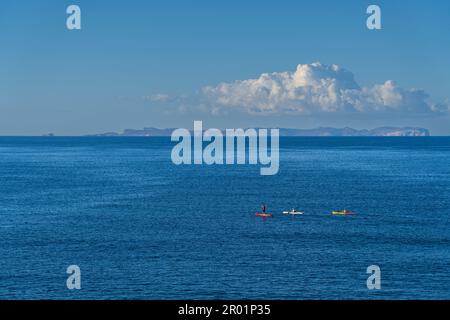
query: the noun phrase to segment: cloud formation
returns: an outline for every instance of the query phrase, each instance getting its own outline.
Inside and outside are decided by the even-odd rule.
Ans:
[[[449,112],[449,103],[433,104],[428,102],[429,95],[425,91],[418,89],[407,89],[400,87],[393,81],[389,80],[382,84],[375,85],[371,87],[360,87],[356,82],[352,73],[336,65],[325,65],[318,62],[310,64],[299,64],[295,72],[284,72],[264,73],[257,79],[242,80],[231,83],[222,83],[216,86],[204,87],[201,91],[204,101],[210,105],[213,112],[232,109],[242,110],[252,114],[306,114],[304,115],[347,113],[374,113],[423,114]]]

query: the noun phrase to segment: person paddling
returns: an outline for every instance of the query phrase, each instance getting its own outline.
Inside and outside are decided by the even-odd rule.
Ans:
[[[256,217],[257,216],[263,217],[264,220],[266,217],[272,217],[272,214],[267,213],[267,206],[264,204],[261,205],[262,212],[260,212],[256,213]]]

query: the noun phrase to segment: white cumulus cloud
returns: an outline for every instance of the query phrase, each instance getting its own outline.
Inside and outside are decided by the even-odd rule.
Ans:
[[[284,72],[264,73],[257,79],[240,80],[230,83],[222,83],[216,86],[205,87],[200,91],[204,99],[215,111],[231,109],[243,110],[249,113],[272,114],[329,114],[341,112],[358,113],[415,113],[413,114],[449,112],[449,104],[432,104],[428,102],[429,95],[424,91],[419,89],[407,89],[400,87],[393,81],[389,80],[382,84],[378,84],[370,87],[360,87],[356,82],[352,73],[336,65],[325,65],[317,62],[310,64],[299,64],[295,72]]]

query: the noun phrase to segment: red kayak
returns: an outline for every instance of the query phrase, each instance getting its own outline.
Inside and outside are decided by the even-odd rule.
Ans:
[[[265,218],[268,217],[272,217],[272,214],[266,213],[256,213],[256,216]]]

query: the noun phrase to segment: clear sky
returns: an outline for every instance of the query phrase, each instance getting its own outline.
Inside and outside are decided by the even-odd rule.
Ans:
[[[59,135],[76,135],[145,127],[191,127],[194,119],[203,120],[208,127],[275,126],[305,128],[324,126],[367,128],[388,125],[428,127],[434,134],[450,134],[449,100],[450,96],[450,1],[378,1],[224,0],[105,1],[3,0],[0,4],[0,135],[38,135],[52,132]],[[382,30],[368,30],[366,26],[366,9],[371,4],[380,5],[382,12]],[[80,5],[82,29],[69,31],[66,27],[66,7],[72,4]],[[333,69],[333,63],[354,74],[355,89],[346,82],[346,73]],[[268,77],[259,78],[264,73],[269,73]]]

